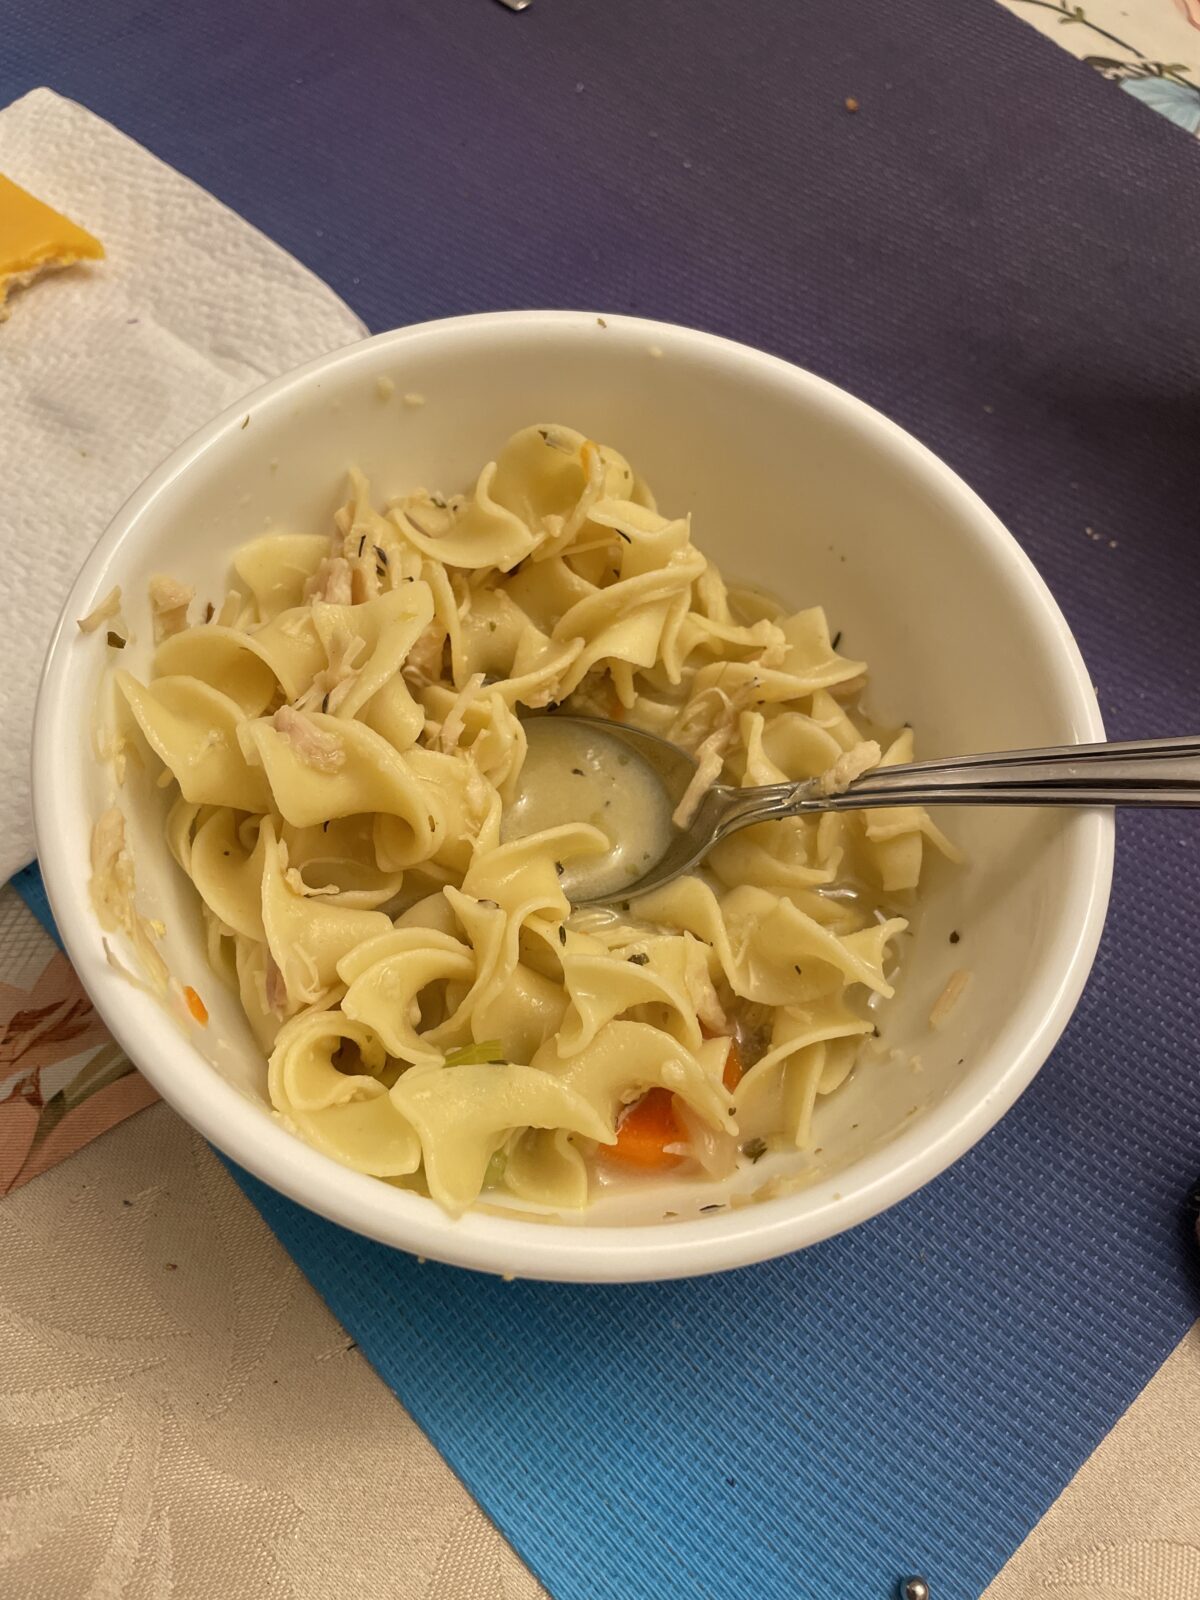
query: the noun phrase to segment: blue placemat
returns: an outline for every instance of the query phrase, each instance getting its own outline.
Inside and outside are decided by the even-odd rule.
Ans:
[[[1113,735],[1200,728],[1197,447],[1200,436],[1200,150],[986,0],[743,0],[539,0],[520,18],[485,0],[345,0],[246,8],[237,0],[145,11],[139,1],[17,0],[0,66],[0,99],[44,81],[87,102],[219,194],[319,270],[375,327],[490,305],[587,304],[689,321],[769,347],[834,378],[891,414],[941,452],[1003,515],[1049,578],[1089,657]],[[937,1600],[972,1600],[1185,1331],[1199,1304],[1180,1208],[1200,1157],[1195,1004],[1200,895],[1197,828],[1178,816],[1123,822],[1112,917],[1095,978],[1065,1042],[1017,1109],[966,1161],[894,1213],[805,1255],[712,1281],[593,1291],[498,1283],[415,1263],[347,1235],[245,1181],[265,1215],[369,1357],[558,1599],[875,1600],[904,1566],[928,1571]]]
[[[44,929],[62,949],[62,941],[51,913],[46,890],[36,861],[13,876],[10,881]]]

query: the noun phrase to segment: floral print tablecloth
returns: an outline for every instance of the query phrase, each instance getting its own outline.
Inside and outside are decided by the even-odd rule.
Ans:
[[[68,961],[10,885],[0,889],[0,1107],[0,1196],[20,1187],[158,1098],[108,1035]]]
[[[1012,11],[1156,112],[1162,114],[1194,137],[1200,137],[1200,0],[1091,0],[1085,5],[1066,0],[1000,0]]]

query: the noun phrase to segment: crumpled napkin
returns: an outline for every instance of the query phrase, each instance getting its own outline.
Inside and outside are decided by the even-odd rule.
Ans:
[[[0,882],[34,857],[28,756],[37,684],[53,624],[79,566],[120,505],[166,454],[210,417],[272,376],[365,335],[362,322],[323,282],[224,205],[86,109],[42,87],[0,111],[0,171],[99,236],[108,259],[54,273],[9,297],[10,317],[0,325],[0,622],[6,650],[0,690]]]

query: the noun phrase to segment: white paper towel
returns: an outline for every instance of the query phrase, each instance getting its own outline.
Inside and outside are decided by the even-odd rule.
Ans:
[[[0,883],[34,855],[28,755],[37,683],[51,629],[78,567],[125,499],[170,450],[221,409],[272,376],[365,335],[363,323],[318,278],[221,203],[86,109],[40,88],[0,111],[0,171],[101,238],[107,260],[53,274],[10,297],[11,316],[0,327],[0,623],[6,654],[0,687]]]

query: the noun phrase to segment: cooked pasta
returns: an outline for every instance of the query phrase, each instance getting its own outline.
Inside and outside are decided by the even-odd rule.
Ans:
[[[270,1103],[287,1127],[346,1166],[426,1192],[453,1214],[486,1195],[579,1209],[605,1180],[671,1171],[720,1179],[768,1151],[809,1145],[814,1102],[845,1080],[872,1025],[872,998],[890,996],[904,918],[891,912],[917,888],[927,844],[952,849],[918,808],[794,818],[753,827],[718,845],[700,871],[635,901],[574,913],[565,886],[611,852],[603,811],[551,825],[521,788],[526,739],[521,710],[559,705],[627,721],[665,736],[697,755],[698,783],[764,784],[852,770],[875,753],[858,707],[866,664],[839,654],[819,608],[791,614],[755,591],[730,588],[692,541],[688,518],[663,515],[624,457],[563,426],[531,426],[513,436],[465,495],[416,491],[379,509],[358,473],[330,533],[267,534],[236,551],[231,589],[204,621],[188,623],[191,592],[165,579],[153,584],[156,654],[149,682],[116,672],[121,697],[174,798],[165,833],[200,900],[213,967],[234,987],[265,1056]],[[910,759],[913,736],[907,728],[883,742],[885,763]],[[527,812],[539,832],[513,826]]]

